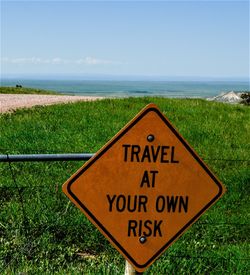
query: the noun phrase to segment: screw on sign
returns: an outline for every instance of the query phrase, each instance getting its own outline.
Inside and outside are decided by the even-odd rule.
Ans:
[[[63,185],[63,191],[69,198],[89,219],[111,243],[129,262],[138,272],[142,272],[148,267],[176,240],[213,204],[226,192],[224,187],[169,121],[154,104],[149,104],[86,163]]]

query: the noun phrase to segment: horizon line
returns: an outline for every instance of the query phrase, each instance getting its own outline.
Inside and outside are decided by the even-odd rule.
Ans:
[[[244,81],[249,82],[250,80],[249,76],[207,76],[185,75],[153,75],[139,74],[135,75],[123,74],[104,74],[98,73],[100,74],[83,73],[85,74],[69,73],[47,74],[43,73],[39,74],[25,73],[9,73],[5,74],[0,74],[0,80],[9,80],[18,78],[22,78],[24,80],[87,80],[106,81],[104,80],[115,81],[124,80],[131,81],[144,81],[148,80],[153,81],[183,81],[187,80],[192,81],[200,81],[204,80],[208,81],[211,80],[224,81],[222,80],[229,81]]]

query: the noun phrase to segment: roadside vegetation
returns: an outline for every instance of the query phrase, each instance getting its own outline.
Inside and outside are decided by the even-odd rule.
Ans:
[[[109,99],[92,102],[82,102],[18,110],[12,113],[0,114],[0,154],[55,153],[96,152],[147,104],[151,102],[155,103],[208,165],[226,187],[227,193],[213,206],[144,273],[149,274],[246,274],[250,271],[249,216],[250,211],[249,198],[250,171],[249,166],[250,145],[249,141],[250,125],[250,108],[243,105],[232,105],[197,99],[146,98]],[[124,274],[124,259],[72,203],[62,194],[61,186],[84,162],[69,162],[0,163],[0,274]]]
[[[241,95],[242,101],[241,103],[246,105],[250,105],[250,92],[248,91],[243,91]]]
[[[17,87],[8,87],[0,86],[0,94],[37,94],[54,95],[62,95],[62,93],[58,93],[58,92],[44,90],[40,89],[28,88],[17,85]]]

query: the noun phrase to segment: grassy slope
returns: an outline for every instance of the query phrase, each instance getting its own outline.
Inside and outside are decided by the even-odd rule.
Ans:
[[[234,106],[194,99],[186,100],[153,98],[127,99],[108,100],[42,107],[18,111],[0,116],[0,147],[1,153],[20,153],[95,152],[126,124],[140,109],[150,102],[155,102],[196,151],[202,156],[221,181],[225,184],[228,190],[225,196],[215,205],[186,233],[173,245],[147,270],[146,274],[156,274],[225,273],[245,274],[250,269],[249,260],[237,260],[249,257],[248,231],[249,227],[249,183],[250,179],[249,162],[222,161],[221,159],[249,159],[250,108],[243,106]],[[104,238],[68,200],[61,192],[61,186],[72,173],[81,166],[83,162],[53,162],[49,163],[27,163],[11,164],[16,183],[12,179],[8,164],[1,164],[0,169],[1,202],[0,225],[0,269],[7,273],[28,272],[32,274],[56,273],[61,274],[123,274],[124,260],[108,243]],[[27,226],[23,220],[23,210],[27,218]],[[16,185],[24,187],[17,192]],[[21,206],[20,195],[24,204],[24,210]],[[195,258],[182,257],[181,255],[190,256]]]
[[[26,88],[6,87],[2,87],[1,85],[0,90],[0,94],[37,94],[54,95],[59,95],[62,93],[56,93],[58,92],[44,90],[40,89]]]

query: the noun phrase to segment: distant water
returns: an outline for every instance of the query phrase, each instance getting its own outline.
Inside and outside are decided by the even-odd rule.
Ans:
[[[1,79],[1,86],[15,86],[16,84],[21,85],[24,87],[36,88],[55,91],[71,95],[101,96],[108,97],[126,97],[130,96],[134,97],[145,96],[155,96],[184,98],[186,97],[191,98],[195,97],[204,98],[215,96],[223,92],[249,90],[249,82],[245,81],[112,81],[80,80],[43,80]]]

